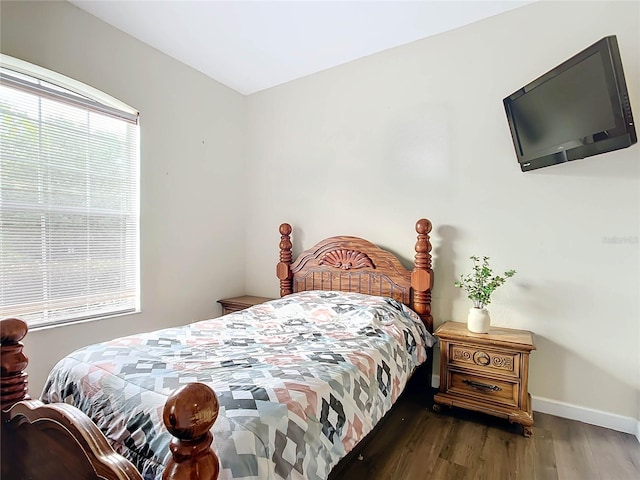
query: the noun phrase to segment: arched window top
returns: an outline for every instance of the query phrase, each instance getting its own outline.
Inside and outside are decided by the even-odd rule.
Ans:
[[[56,72],[4,54],[0,54],[0,77],[3,82],[16,88],[29,91],[36,89],[39,95],[49,95],[60,101],[79,104],[97,111],[124,119],[133,123],[137,123],[138,111],[121,101],[99,90]]]

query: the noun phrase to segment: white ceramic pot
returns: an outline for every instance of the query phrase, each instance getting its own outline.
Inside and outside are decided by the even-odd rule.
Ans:
[[[484,308],[480,308],[472,307],[469,311],[467,322],[467,326],[468,330],[474,333],[488,333],[490,326],[490,316],[488,311]]]

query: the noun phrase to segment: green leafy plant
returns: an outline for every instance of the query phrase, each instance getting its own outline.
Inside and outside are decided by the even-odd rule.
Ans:
[[[484,256],[481,260],[478,256],[471,256],[470,258],[473,262],[473,272],[469,274],[460,276],[460,280],[455,282],[455,286],[462,289],[467,292],[469,300],[472,300],[474,307],[479,308],[483,308],[490,303],[492,294],[497,288],[505,283],[507,279],[513,276],[517,272],[514,270],[508,270],[501,275],[493,275],[493,271],[489,265],[489,257]]]

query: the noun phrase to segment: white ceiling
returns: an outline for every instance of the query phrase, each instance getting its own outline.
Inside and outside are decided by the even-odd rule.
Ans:
[[[212,0],[70,0],[73,4],[134,37],[239,92],[246,95],[362,57],[468,24],[526,4],[532,0],[472,1],[409,1],[329,0],[319,1],[297,0],[282,1]]]

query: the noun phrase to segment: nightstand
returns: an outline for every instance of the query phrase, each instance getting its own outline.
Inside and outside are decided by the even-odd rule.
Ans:
[[[440,405],[460,407],[500,417],[522,425],[524,436],[528,437],[532,434],[533,420],[530,395],[528,389],[529,355],[535,348],[533,334],[528,331],[494,327],[486,334],[471,333],[466,327],[466,323],[456,322],[445,322],[434,333],[440,340],[440,384],[439,391],[434,397],[434,410],[439,411]]]
[[[236,297],[218,300],[218,301],[222,306],[222,316],[233,312],[243,310],[251,306],[265,302],[274,299],[266,297],[250,296],[245,295]]]

